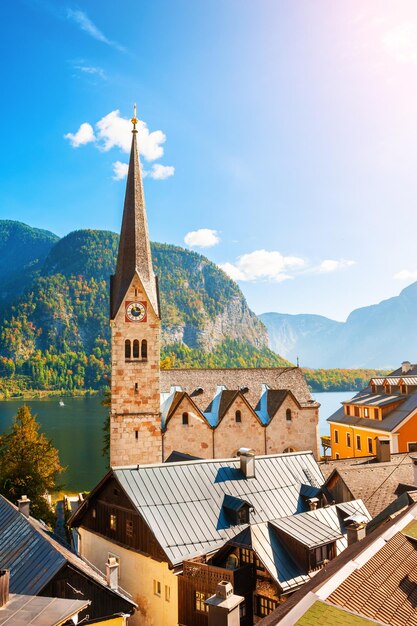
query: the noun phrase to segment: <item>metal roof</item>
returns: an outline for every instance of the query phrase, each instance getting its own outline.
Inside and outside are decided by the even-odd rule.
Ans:
[[[90,604],[90,600],[78,600],[54,598],[37,596],[11,594],[7,603],[0,608],[0,626],[59,626],[84,609]]]
[[[257,457],[255,461],[256,477],[247,479],[241,471],[239,459],[219,460],[202,460],[177,463],[113,468],[114,475],[134,505],[151,529],[172,565],[180,565],[184,560],[200,554],[216,550],[242,530],[245,525],[231,526],[222,507],[225,494],[246,501],[254,508],[250,517],[251,523],[259,523],[292,515],[306,510],[307,506],[301,496],[301,485],[321,486],[325,480],[311,451],[295,453]]]
[[[68,562],[89,578],[127,602],[132,606],[137,606],[124,592],[111,589],[107,585],[105,577],[90,566],[56,539],[46,526],[32,518],[27,518],[11,503],[7,499],[0,495],[0,568],[10,570],[10,592],[19,594],[32,595],[37,595],[64,565]]]

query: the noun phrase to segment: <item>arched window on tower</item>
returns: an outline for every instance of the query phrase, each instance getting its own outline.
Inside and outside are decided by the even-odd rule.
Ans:
[[[292,421],[292,414],[291,409],[288,408],[286,411],[286,421]]]
[[[147,340],[142,340],[141,347],[141,358],[145,360],[147,359]]]
[[[239,423],[242,421],[241,411],[240,410],[236,410],[235,415],[235,421]]]
[[[134,359],[138,359],[139,357],[139,342],[138,340],[134,340],[133,343],[133,357]]]
[[[126,341],[125,339],[125,359],[130,359],[131,357],[131,342],[128,338]]]

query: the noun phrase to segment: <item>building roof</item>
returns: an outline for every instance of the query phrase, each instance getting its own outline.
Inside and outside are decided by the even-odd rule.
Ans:
[[[404,372],[402,367],[399,368],[390,373],[388,377],[396,377],[394,376],[402,377],[403,375],[412,376],[417,376],[417,364],[411,364],[410,362],[408,371]]]
[[[137,131],[133,130],[129,165],[121,231],[116,268],[111,284],[111,310],[110,315],[112,320],[117,313],[131,283],[135,275],[138,275],[155,313],[159,316],[159,307],[156,278],[153,272],[152,261],[141,172],[139,161],[137,145]]]
[[[280,368],[236,368],[214,369],[177,369],[161,370],[161,392],[168,395],[174,387],[187,392],[201,411],[205,411],[212,401],[220,387],[230,390],[242,390],[247,387],[244,397],[253,408],[257,405],[266,385],[272,390],[290,390],[301,406],[319,407],[319,403],[313,400],[301,368],[294,367]],[[192,395],[198,389],[202,390],[199,394]]]
[[[227,541],[241,532],[245,525],[232,526],[223,507],[224,497],[228,495],[248,502],[253,508],[250,519],[251,523],[259,523],[305,511],[308,506],[301,494],[302,484],[318,487],[325,481],[311,451],[286,454],[261,456],[255,458],[255,478],[246,478],[240,469],[240,460],[236,458],[221,460],[201,460],[169,464],[162,464],[113,468],[113,474],[137,510],[144,519],[172,565],[177,566],[185,560],[201,554],[216,551]],[[73,527],[81,523],[82,513],[89,497],[72,518]],[[106,478],[90,493],[90,498],[110,476]]]
[[[417,626],[417,505],[413,505],[405,512],[361,541],[351,546],[318,574],[316,578],[309,582],[288,601],[260,623],[264,626],[302,624],[312,626],[320,626],[324,623],[320,613],[314,614],[311,609],[317,601],[325,602],[343,610],[358,614],[373,623],[397,626]],[[305,616],[309,616],[308,620],[300,621]],[[339,624],[336,618],[330,623]]]
[[[135,603],[124,593],[109,588],[104,576],[90,566],[66,547],[40,522],[31,517],[27,518],[10,502],[0,495],[0,568],[10,570],[10,593],[29,595],[37,595],[67,563],[70,564],[109,592],[118,596],[134,607]]]
[[[364,406],[375,407],[380,407],[385,406],[399,402],[403,402],[407,396],[403,395],[395,394],[375,394],[370,392],[362,391],[353,398],[349,400],[341,402],[344,405]]]
[[[329,625],[340,626],[366,626],[377,623],[375,621],[371,621],[357,614],[352,612],[319,600],[317,600],[302,616],[296,623],[297,626],[317,626]]]
[[[327,476],[326,483],[327,489],[337,473],[347,487],[353,499],[362,499],[373,518],[380,513],[402,493],[417,489],[413,486],[414,476],[412,463],[408,453],[407,454],[393,455],[390,462],[380,463],[373,458],[371,462],[367,461],[351,463],[336,461],[321,466],[323,473]]]
[[[393,396],[391,393],[387,398],[395,397],[399,400],[402,400],[401,404],[388,413],[382,420],[367,418],[362,418],[350,415],[345,415],[343,406],[339,409],[326,420],[330,422],[362,427],[367,429],[388,432],[395,431],[406,418],[412,413],[417,410],[417,393]],[[347,401],[346,404],[365,404],[372,407],[372,398],[379,399],[385,396],[382,394],[373,394],[369,393],[369,388],[360,392],[353,398],[351,402]]]
[[[59,626],[86,608],[91,603],[87,600],[77,600],[32,596],[15,594],[11,594],[7,603],[0,608],[0,626]]]

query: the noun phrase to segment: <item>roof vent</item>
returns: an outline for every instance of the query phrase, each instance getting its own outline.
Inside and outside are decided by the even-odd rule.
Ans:
[[[29,517],[30,513],[30,499],[26,496],[28,495],[22,495],[20,499],[18,501],[18,508],[19,512],[23,514],[25,517]]]
[[[366,536],[366,528],[368,521],[367,517],[359,512],[357,512],[352,515],[348,517],[344,520],[346,526],[347,532],[347,540],[348,546],[361,540]]]
[[[234,595],[232,583],[225,581],[221,581],[217,584],[216,593],[205,601],[208,608],[208,626],[231,626],[240,623],[239,610],[239,606],[244,600],[243,596]]]
[[[238,454],[240,457],[240,469],[244,475],[247,479],[255,477],[255,454],[253,450],[249,448],[239,448]]]
[[[401,369],[403,374],[408,373],[412,368],[412,366],[410,362],[408,361],[404,361],[401,365]]]
[[[391,462],[390,437],[377,437],[376,448],[376,458],[377,462]]]

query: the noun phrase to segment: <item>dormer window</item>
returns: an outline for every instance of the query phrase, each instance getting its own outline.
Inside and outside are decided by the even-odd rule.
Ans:
[[[322,546],[318,546],[310,550],[309,558],[310,572],[320,568],[324,566],[326,562],[334,558],[335,556],[335,543],[330,543]]]
[[[223,502],[223,510],[225,514],[227,519],[231,525],[235,525],[248,524],[250,521],[250,505],[247,501],[225,494]]]

